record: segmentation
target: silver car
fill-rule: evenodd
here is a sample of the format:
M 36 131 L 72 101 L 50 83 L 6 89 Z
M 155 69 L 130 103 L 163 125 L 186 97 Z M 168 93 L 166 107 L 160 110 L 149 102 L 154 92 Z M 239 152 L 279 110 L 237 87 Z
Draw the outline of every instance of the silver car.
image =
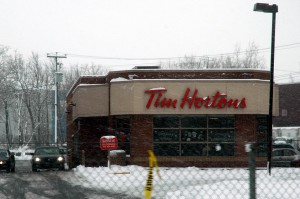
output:
M 300 167 L 300 152 L 294 149 L 288 148 L 279 148 L 277 149 L 273 149 L 272 154 L 272 166 L 277 167 Z

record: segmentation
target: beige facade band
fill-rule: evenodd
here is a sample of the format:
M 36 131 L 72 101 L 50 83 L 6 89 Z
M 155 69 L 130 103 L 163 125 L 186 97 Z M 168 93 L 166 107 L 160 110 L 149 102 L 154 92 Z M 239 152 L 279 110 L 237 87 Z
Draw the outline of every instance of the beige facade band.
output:
M 269 92 L 269 81 L 252 79 L 244 80 L 240 79 L 200 80 L 150 80 L 144 79 L 142 80 L 111 81 L 110 84 L 88 85 L 80 85 L 74 90 L 73 97 L 73 103 L 77 104 L 73 108 L 73 119 L 80 117 L 119 115 L 150 114 L 181 114 L 185 115 L 192 114 L 268 114 Z M 278 97 L 279 95 L 278 86 L 274 85 L 273 108 L 273 114 L 278 116 Z

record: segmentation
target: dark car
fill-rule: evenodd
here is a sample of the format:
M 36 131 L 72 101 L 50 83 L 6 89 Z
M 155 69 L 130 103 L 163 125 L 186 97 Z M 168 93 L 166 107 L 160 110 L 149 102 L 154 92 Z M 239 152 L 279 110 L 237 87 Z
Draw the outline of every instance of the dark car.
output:
M 300 167 L 300 152 L 294 149 L 288 148 L 281 148 L 279 149 L 273 149 L 272 154 L 272 166 L 277 167 Z
M 6 170 L 8 172 L 15 172 L 15 158 L 13 153 L 12 153 L 8 150 L 4 149 L 0 149 L 0 170 Z
M 64 166 L 65 160 L 63 156 L 60 152 L 58 147 L 38 147 L 32 155 L 32 171 L 36 172 L 37 170 L 42 169 L 55 169 L 64 170 Z

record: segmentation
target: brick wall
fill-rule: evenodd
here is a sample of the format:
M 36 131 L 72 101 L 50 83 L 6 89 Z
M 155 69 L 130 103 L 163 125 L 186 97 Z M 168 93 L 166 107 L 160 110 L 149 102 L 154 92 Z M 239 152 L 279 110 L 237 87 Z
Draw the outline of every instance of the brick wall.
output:
M 248 163 L 248 155 L 245 151 L 245 144 L 249 142 L 256 142 L 256 115 L 236 115 L 235 142 L 236 140 L 235 151 L 236 153 L 234 157 L 157 157 L 160 166 L 188 166 L 211 167 L 246 167 Z M 108 122 L 106 118 L 85 118 L 80 120 L 80 128 L 79 132 L 80 146 L 79 157 L 82 158 L 81 150 L 85 150 L 85 166 L 106 166 L 107 162 L 107 151 L 102 151 L 99 147 L 99 140 L 102 135 L 107 135 L 107 131 L 103 130 L 100 124 L 104 124 Z M 153 149 L 152 120 L 152 115 L 133 115 L 131 118 L 131 132 L 130 139 L 131 155 L 127 163 L 144 166 L 149 166 L 148 151 Z M 257 166 L 266 166 L 266 158 L 257 158 Z
M 251 142 L 256 142 L 256 115 L 236 115 L 236 120 L 235 139 L 236 143 L 235 148 L 235 152 L 236 152 L 234 157 L 157 157 L 160 166 L 188 166 L 211 167 L 246 167 L 248 164 L 248 155 L 245 150 L 245 144 Z M 152 125 L 152 116 L 142 115 L 137 116 L 132 116 L 131 143 L 131 156 L 128 162 L 132 164 L 144 166 L 148 166 L 149 163 L 147 150 L 152 148 L 153 144 Z M 257 158 L 257 166 L 266 166 L 266 158 Z
M 130 137 L 131 157 L 148 157 L 148 150 L 153 150 L 153 146 L 152 145 L 153 141 L 152 130 L 152 116 L 146 115 L 133 115 L 135 116 L 131 116 L 131 133 Z

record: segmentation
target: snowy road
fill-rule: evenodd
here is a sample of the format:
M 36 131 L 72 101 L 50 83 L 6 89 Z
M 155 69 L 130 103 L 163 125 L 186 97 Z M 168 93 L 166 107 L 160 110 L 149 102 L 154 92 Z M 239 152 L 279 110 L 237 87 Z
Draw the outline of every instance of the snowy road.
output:
M 30 161 L 17 161 L 16 166 L 16 173 L 10 173 L 0 172 L 0 198 L 3 199 L 58 199 L 106 199 L 125 198 L 129 199 L 131 197 L 122 196 L 109 193 L 107 191 L 95 190 L 86 188 L 79 186 L 75 186 L 67 182 L 77 180 L 72 171 L 51 171 L 31 172 L 31 168 Z

